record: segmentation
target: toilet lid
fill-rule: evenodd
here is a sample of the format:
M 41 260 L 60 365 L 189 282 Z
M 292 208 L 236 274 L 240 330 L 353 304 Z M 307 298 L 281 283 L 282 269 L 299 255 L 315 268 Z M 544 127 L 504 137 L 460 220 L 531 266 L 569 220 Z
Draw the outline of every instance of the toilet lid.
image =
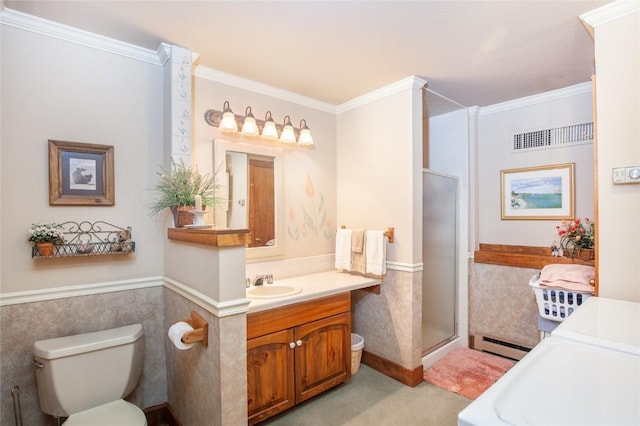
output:
M 64 422 L 64 426 L 111 426 L 115 425 L 122 426 L 147 426 L 146 417 L 141 409 L 134 405 L 121 399 L 73 414 Z

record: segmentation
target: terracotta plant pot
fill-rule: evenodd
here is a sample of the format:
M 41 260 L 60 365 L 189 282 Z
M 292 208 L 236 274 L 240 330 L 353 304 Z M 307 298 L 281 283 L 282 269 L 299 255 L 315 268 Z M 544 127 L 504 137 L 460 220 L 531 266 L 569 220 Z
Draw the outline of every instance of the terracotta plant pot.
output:
M 53 252 L 53 243 L 49 242 L 39 242 L 37 244 L 39 255 L 47 257 L 52 256 Z

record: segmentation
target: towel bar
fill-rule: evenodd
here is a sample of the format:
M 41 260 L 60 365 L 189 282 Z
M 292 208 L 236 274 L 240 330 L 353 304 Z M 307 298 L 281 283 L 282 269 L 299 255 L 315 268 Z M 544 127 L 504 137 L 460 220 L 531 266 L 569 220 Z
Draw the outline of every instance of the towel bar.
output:
M 388 227 L 386 231 L 383 232 L 383 235 L 387 237 L 388 243 L 394 243 L 394 238 L 395 228 L 393 227 Z M 341 228 L 342 229 L 346 229 L 346 226 L 342 225 Z

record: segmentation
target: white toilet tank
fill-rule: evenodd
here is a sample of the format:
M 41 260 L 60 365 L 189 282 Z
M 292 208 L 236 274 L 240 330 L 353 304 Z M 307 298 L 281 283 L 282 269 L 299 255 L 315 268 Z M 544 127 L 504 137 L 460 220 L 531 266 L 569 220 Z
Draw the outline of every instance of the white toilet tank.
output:
M 143 331 L 141 323 L 107 330 L 39 341 L 33 344 L 34 361 L 44 366 L 36 368 L 36 378 L 41 408 L 43 412 L 54 416 L 67 417 L 75 413 L 126 397 L 136 386 L 141 375 L 144 350 Z

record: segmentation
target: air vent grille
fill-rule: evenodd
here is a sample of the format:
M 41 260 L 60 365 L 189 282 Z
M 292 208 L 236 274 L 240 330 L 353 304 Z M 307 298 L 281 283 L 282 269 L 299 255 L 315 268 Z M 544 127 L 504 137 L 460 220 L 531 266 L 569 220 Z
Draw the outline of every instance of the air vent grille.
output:
M 593 140 L 593 122 L 567 126 L 550 129 L 541 130 L 515 134 L 513 140 L 513 150 L 518 151 L 532 149 L 550 148 L 552 147 L 565 146 L 572 143 L 589 142 Z

